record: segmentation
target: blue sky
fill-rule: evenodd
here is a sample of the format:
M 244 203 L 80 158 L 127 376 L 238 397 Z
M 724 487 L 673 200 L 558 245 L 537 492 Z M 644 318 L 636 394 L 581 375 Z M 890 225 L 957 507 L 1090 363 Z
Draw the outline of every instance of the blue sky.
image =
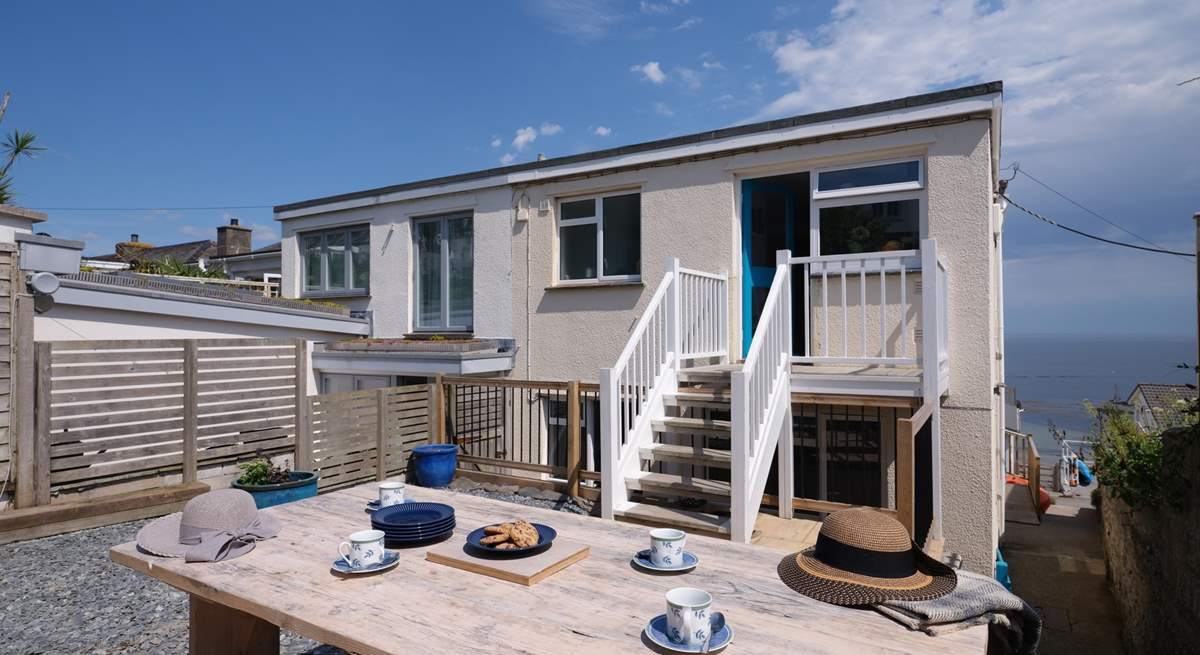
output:
M 1163 246 L 1189 251 L 1195 242 L 1191 214 L 1200 210 L 1199 83 L 1176 85 L 1200 73 L 1200 3 L 1106 3 L 1059 1 L 766 2 L 529 0 L 479 3 L 71 3 L 7 2 L 0 88 L 14 94 L 3 128 L 36 131 L 46 152 L 13 168 L 18 204 L 31 207 L 158 208 L 144 211 L 51 211 L 44 229 L 56 236 L 85 239 L 95 255 L 135 232 L 154 244 L 209 237 L 230 215 L 253 227 L 259 246 L 279 236 L 269 208 L 223 208 L 270 205 L 415 179 L 582 151 L 995 79 L 1005 80 L 1004 159 L 1138 235 Z M 1195 273 L 1190 260 L 1121 250 L 1081 240 L 1010 210 L 1006 227 L 1007 327 L 1018 332 L 1113 334 L 1190 334 L 1195 328 Z M 1121 240 L 1135 240 L 1020 175 L 1009 188 L 1013 198 L 1072 226 Z M 217 207 L 222 209 L 179 211 L 170 207 Z

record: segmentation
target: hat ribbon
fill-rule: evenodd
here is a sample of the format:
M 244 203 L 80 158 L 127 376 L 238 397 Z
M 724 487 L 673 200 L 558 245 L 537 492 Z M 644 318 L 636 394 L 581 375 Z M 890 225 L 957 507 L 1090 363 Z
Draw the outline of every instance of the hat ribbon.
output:
M 847 544 L 819 533 L 815 547 L 814 557 L 825 564 L 838 569 L 860 575 L 878 578 L 905 578 L 916 572 L 912 550 L 893 552 L 870 550 Z
M 223 560 L 231 551 L 249 545 L 252 549 L 254 542 L 274 536 L 263 525 L 258 517 L 251 522 L 238 530 L 218 530 L 197 528 L 186 524 L 180 524 L 180 543 L 191 546 L 185 555 L 186 562 L 213 562 Z

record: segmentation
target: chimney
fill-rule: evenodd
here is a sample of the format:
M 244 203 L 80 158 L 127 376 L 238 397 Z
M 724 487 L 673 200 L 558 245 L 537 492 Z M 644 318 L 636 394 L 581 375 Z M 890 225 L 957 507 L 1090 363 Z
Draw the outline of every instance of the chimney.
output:
M 251 251 L 251 229 L 240 226 L 238 218 L 230 217 L 230 224 L 217 227 L 217 237 L 216 256 L 238 255 L 247 253 Z
M 143 251 L 153 247 L 151 244 L 141 242 L 137 233 L 132 233 L 128 242 L 118 242 L 115 246 L 115 252 L 123 261 L 130 261 L 138 259 Z

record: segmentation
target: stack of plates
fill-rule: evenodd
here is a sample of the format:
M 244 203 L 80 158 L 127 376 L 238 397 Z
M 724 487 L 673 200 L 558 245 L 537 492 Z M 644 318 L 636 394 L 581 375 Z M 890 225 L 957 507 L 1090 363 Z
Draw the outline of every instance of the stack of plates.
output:
M 403 504 L 390 506 L 377 511 L 371 516 L 372 527 L 384 532 L 389 543 L 397 544 L 425 542 L 443 538 L 452 534 L 455 524 L 454 508 L 444 504 L 427 502 L 408 502 Z

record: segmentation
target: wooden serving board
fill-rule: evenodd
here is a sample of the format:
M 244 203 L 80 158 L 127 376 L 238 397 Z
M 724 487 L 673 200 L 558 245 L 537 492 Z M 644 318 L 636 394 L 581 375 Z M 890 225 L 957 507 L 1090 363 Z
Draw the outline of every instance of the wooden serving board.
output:
M 588 557 L 591 551 L 588 546 L 568 540 L 557 539 L 549 549 L 539 554 L 522 558 L 505 559 L 477 557 L 467 552 L 462 541 L 452 539 L 433 548 L 426 553 L 426 559 L 432 562 L 528 586 L 532 586 L 559 571 Z

